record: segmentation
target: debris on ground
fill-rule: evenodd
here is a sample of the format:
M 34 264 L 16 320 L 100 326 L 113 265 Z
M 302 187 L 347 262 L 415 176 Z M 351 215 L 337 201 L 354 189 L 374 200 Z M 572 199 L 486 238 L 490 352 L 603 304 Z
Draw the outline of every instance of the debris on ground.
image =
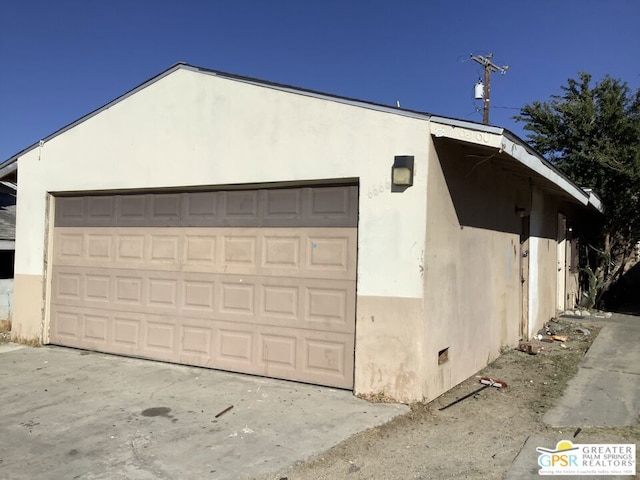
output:
M 216 418 L 216 419 L 220 417 L 232 409 L 233 409 L 233 405 L 230 406 L 221 411 L 217 414 L 216 414 L 214 418 Z
M 520 342 L 519 347 L 518 345 L 518 350 L 527 353 L 531 355 L 537 355 L 544 348 L 540 345 L 534 344 L 530 342 Z
M 550 335 L 549 338 L 556 341 L 565 342 L 568 340 L 568 336 L 566 335 Z
M 483 390 L 489 387 L 502 388 L 506 388 L 507 386 L 506 382 L 499 380 L 494 380 L 488 377 L 483 377 L 479 380 L 482 385 L 481 387 L 461 397 L 438 409 L 440 411 L 444 410 L 454 405 L 455 405 L 468 398 L 474 396 L 479 393 Z
M 587 336 L 591 334 L 591 332 L 589 329 L 582 327 L 576 327 L 574 331 L 579 334 L 584 335 L 582 336 Z

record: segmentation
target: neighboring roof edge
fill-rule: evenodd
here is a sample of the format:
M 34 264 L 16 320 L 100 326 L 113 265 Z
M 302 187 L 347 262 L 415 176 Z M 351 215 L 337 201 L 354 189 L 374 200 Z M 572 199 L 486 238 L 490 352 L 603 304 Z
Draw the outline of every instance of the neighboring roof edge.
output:
M 18 170 L 18 165 L 17 161 L 18 155 L 15 155 L 0 165 L 0 179 L 4 178 L 9 175 L 13 173 Z
M 429 113 L 395 107 L 312 90 L 268 81 L 195 66 L 184 62 L 178 62 L 167 69 L 154 76 L 107 103 L 57 130 L 15 154 L 0 164 L 0 175 L 5 175 L 11 172 L 3 172 L 3 167 L 8 167 L 10 163 L 39 146 L 41 142 L 46 142 L 98 114 L 177 70 L 182 69 L 205 74 L 212 75 L 249 84 L 270 88 L 290 93 L 308 96 L 331 101 L 335 101 L 346 104 L 409 117 L 427 120 L 431 117 Z

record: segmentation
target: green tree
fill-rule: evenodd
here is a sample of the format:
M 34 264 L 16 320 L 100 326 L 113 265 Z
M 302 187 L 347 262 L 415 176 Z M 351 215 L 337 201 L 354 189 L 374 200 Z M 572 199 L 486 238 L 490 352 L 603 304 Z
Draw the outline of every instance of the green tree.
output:
M 640 238 L 640 89 L 633 92 L 626 83 L 608 76 L 593 85 L 591 75 L 581 72 L 576 79 L 569 79 L 566 85 L 561 87 L 563 93 L 543 102 L 536 101 L 523 107 L 514 120 L 524 122 L 528 140 L 536 149 L 580 186 L 593 189 L 601 198 L 605 207 L 605 216 L 589 240 L 589 265 L 584 269 L 591 299 L 588 306 L 599 305 L 603 295 L 622 274 Z

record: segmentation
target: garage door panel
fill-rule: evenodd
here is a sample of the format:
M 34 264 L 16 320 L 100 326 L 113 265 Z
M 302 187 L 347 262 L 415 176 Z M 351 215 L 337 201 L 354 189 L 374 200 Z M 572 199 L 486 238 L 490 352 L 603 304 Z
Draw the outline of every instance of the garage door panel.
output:
M 255 285 L 249 282 L 243 282 L 241 278 L 239 281 L 221 281 L 219 290 L 220 294 L 219 308 L 218 312 L 222 318 L 244 318 L 246 322 L 253 322 L 255 314 Z
M 223 201 L 223 215 L 230 225 L 255 225 L 258 219 L 259 211 L 258 212 L 259 201 L 258 199 L 259 191 L 252 190 L 246 191 L 230 191 L 221 193 Z
M 218 212 L 218 204 L 219 192 L 195 192 L 185 196 L 184 201 L 184 211 L 185 225 L 193 227 L 203 225 L 214 225 L 220 216 Z
M 101 351 L 348 388 L 352 387 L 355 319 L 357 187 L 339 187 L 213 192 L 88 196 L 58 199 L 53 243 L 50 310 L 52 343 Z
M 131 312 L 112 312 L 112 335 L 113 340 L 111 348 L 117 353 L 134 354 L 141 351 L 144 344 L 143 340 L 144 314 Z
M 254 368 L 255 360 L 254 344 L 255 342 L 255 332 L 252 326 L 244 324 L 221 323 L 218 328 L 217 339 L 217 347 L 215 354 L 216 365 L 224 369 L 233 369 L 236 364 L 237 369 L 245 373 L 252 373 Z
M 83 291 L 83 302 L 99 302 L 106 305 L 112 300 L 112 281 L 109 275 L 89 273 L 82 275 L 84 290 Z
M 263 235 L 262 240 L 262 252 L 261 267 L 277 270 L 294 271 L 300 269 L 300 247 L 301 239 L 297 236 L 288 235 L 290 236 Z
M 132 232 L 127 232 L 126 230 L 122 233 L 115 233 L 116 240 L 116 263 L 121 268 L 129 264 L 132 268 L 136 268 L 144 262 L 145 258 L 145 235 L 141 233 L 137 234 Z
M 81 333 L 83 328 L 82 315 L 80 312 L 75 309 L 52 309 L 52 323 L 53 327 L 50 333 L 52 342 L 58 341 L 69 342 L 71 346 L 79 346 Z
M 56 287 L 53 293 L 54 297 L 59 300 L 81 300 L 82 298 L 81 286 L 82 282 L 82 278 L 81 274 L 73 272 L 56 272 L 56 281 L 55 285 Z
M 84 249 L 84 235 L 82 230 L 60 231 L 59 229 L 56 233 L 54 241 L 56 246 L 54 260 L 58 264 L 62 264 L 66 263 L 79 262 L 83 261 Z
M 201 234 L 194 233 L 186 233 L 184 237 L 184 251 L 183 262 L 189 269 L 199 269 L 207 271 L 212 271 L 217 262 L 216 250 L 217 242 L 217 236 L 213 233 L 205 232 Z
M 116 196 L 116 210 L 115 214 L 117 226 L 148 226 L 149 199 L 149 195 L 145 194 L 131 194 L 131 195 Z
M 264 194 L 264 206 L 265 204 L 264 219 L 268 222 L 276 222 L 279 220 L 294 222 L 303 216 L 305 190 L 301 189 L 278 189 L 276 190 L 267 190 Z
M 144 276 L 130 272 L 123 273 L 114 273 L 114 300 L 115 308 L 121 308 L 125 306 L 129 308 L 142 307 L 146 304 L 145 299 L 143 296 L 145 291 L 144 286 Z
M 357 191 L 354 189 L 346 189 L 343 187 L 331 187 L 320 189 L 310 189 L 309 216 L 313 219 L 329 219 L 346 223 L 354 222 L 353 215 L 357 210 L 354 206 L 354 202 L 357 202 Z
M 105 315 L 103 311 L 98 314 L 84 314 L 84 327 L 83 338 L 87 340 L 100 342 L 106 344 L 108 340 L 107 335 L 109 320 L 109 315 Z
M 328 324 L 335 323 L 346 325 L 347 321 L 347 301 L 348 289 L 344 288 L 306 287 L 305 290 L 305 315 L 306 321 L 310 324 L 318 325 L 319 323 L 325 325 L 329 328 Z
M 166 359 L 171 361 L 175 361 L 175 356 L 178 349 L 177 335 L 178 325 L 175 319 L 170 317 L 146 316 L 145 327 L 144 347 L 146 351 L 161 355 L 161 358 Z
M 259 373 L 268 376 L 295 376 L 297 347 L 298 343 L 297 338 L 297 333 L 294 329 L 290 332 L 280 330 L 276 330 L 272 333 L 268 332 L 265 327 L 258 334 L 258 360 L 257 364 Z
M 209 315 L 214 312 L 214 300 L 216 297 L 215 292 L 216 282 L 212 278 L 201 279 L 193 279 L 185 278 L 182 283 L 181 307 L 184 312 L 192 315 L 194 314 Z
M 353 349 L 352 338 L 337 334 L 316 332 L 306 337 L 303 344 L 303 363 L 300 370 L 304 376 L 317 383 L 333 385 L 348 388 L 352 386 L 353 358 L 352 353 Z
M 146 279 L 147 291 L 147 304 L 151 307 L 167 308 L 174 310 L 178 308 L 178 280 L 174 278 L 170 279 L 153 276 Z
M 261 318 L 271 317 L 275 320 L 280 319 L 283 324 L 296 323 L 299 317 L 300 305 L 300 289 L 298 285 L 291 285 L 286 282 L 280 282 L 285 284 L 278 285 L 273 283 L 267 284 L 261 284 L 259 295 L 258 294 L 259 314 Z M 270 278 L 264 282 L 271 282 Z
M 230 270 L 241 273 L 245 271 L 252 272 L 256 272 L 258 263 L 257 258 L 257 251 L 256 247 L 257 241 L 257 232 L 252 235 L 235 234 L 225 235 L 222 236 L 222 261 L 224 266 L 227 267 L 226 271 Z

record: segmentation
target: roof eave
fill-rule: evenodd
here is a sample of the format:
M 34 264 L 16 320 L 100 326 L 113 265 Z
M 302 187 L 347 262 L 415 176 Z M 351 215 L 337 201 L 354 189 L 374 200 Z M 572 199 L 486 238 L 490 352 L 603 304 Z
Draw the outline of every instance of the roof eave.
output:
M 436 138 L 444 136 L 452 139 L 498 149 L 551 183 L 564 192 L 571 198 L 584 206 L 589 205 L 589 194 L 585 192 L 528 145 L 508 130 L 497 127 L 443 117 L 431 116 L 431 132 Z

